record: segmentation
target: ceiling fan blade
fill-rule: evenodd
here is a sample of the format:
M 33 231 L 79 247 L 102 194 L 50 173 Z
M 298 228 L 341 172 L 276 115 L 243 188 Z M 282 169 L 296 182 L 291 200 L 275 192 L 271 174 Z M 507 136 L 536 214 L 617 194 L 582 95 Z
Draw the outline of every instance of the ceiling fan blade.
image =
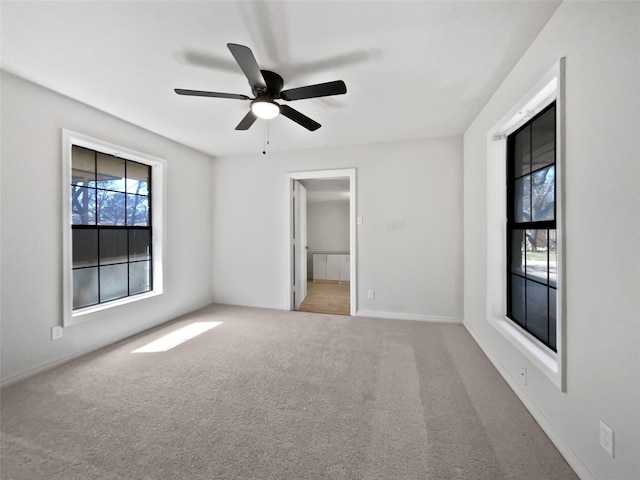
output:
M 281 92 L 281 98 L 288 101 L 303 99 L 345 94 L 347 92 L 346 85 L 342 80 L 290 89 Z
M 196 96 L 205 97 L 211 97 L 232 99 L 245 100 L 251 100 L 251 98 L 245 95 L 224 93 L 205 91 L 194 90 L 182 89 L 174 89 L 175 92 L 180 95 Z
M 257 118 L 254 113 L 250 110 L 249 111 L 241 121 L 236 127 L 235 130 L 248 130 L 253 124 L 256 120 Z
M 251 86 L 263 89 L 267 89 L 267 86 L 256 60 L 250 48 L 245 46 L 231 43 L 226 44 L 248 80 Z
M 280 105 L 280 113 L 284 116 L 292 120 L 310 131 L 314 131 L 321 127 L 321 125 L 298 111 L 286 105 Z

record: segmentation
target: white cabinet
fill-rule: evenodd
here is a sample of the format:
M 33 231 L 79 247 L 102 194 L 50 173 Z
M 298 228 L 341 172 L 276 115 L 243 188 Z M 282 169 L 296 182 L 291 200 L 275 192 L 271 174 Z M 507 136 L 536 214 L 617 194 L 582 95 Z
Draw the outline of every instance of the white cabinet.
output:
M 327 254 L 326 269 L 326 280 L 338 281 L 340 273 L 339 271 L 340 263 L 339 259 L 340 255 L 335 255 Z
M 313 280 L 327 280 L 327 254 L 313 254 Z
M 338 255 L 339 259 L 339 282 L 350 282 L 350 255 Z
M 324 280 L 338 282 L 350 282 L 350 255 L 338 254 L 317 254 L 313 254 L 313 280 Z

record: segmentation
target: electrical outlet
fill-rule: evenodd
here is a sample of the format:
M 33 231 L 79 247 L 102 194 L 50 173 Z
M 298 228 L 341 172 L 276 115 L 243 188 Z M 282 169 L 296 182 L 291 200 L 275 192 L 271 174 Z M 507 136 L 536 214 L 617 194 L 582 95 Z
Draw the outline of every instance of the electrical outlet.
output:
M 520 375 L 522 384 L 525 386 L 527 385 L 527 370 L 525 366 L 521 364 L 520 369 Z
M 53 326 L 51 330 L 51 339 L 54 340 L 60 339 L 62 336 L 63 331 L 61 326 Z
M 375 298 L 375 294 L 374 290 L 369 290 L 368 293 L 368 299 L 373 299 Z
M 614 431 L 606 424 L 602 421 L 600 421 L 600 444 L 605 451 L 612 457 L 614 457 Z

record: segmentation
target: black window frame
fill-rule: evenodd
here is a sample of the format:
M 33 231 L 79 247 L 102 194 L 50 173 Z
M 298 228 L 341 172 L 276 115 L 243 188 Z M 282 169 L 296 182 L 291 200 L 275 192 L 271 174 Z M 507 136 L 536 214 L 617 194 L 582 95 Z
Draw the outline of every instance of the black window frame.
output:
M 557 353 L 557 332 L 552 330 L 557 329 L 558 316 L 557 312 L 558 284 L 556 280 L 553 285 L 550 279 L 550 247 L 552 241 L 557 250 L 557 196 L 558 192 L 557 171 L 558 149 L 557 126 L 557 106 L 555 100 L 507 136 L 506 187 L 507 194 L 506 251 L 506 316 L 516 325 L 534 337 L 546 347 Z M 530 177 L 551 167 L 554 169 L 553 188 L 554 195 L 553 206 L 553 219 L 537 220 L 530 218 L 528 220 L 516 219 L 517 190 L 516 185 L 517 180 Z M 553 162 L 544 164 L 536 169 L 533 168 L 533 135 L 529 134 L 528 152 L 530 169 L 528 173 L 517 175 L 516 170 L 516 137 L 527 129 L 531 132 L 536 121 L 553 109 Z M 546 231 L 547 251 L 546 283 L 528 275 L 526 263 L 527 247 L 526 231 Z M 534 294 L 527 291 L 533 286 L 546 289 L 546 335 L 541 335 L 538 329 L 531 327 L 528 321 L 528 303 L 540 300 L 539 296 L 534 300 Z M 516 273 L 512 267 L 515 253 L 513 247 L 516 231 L 522 231 L 525 248 L 524 270 L 522 274 Z M 521 278 L 524 286 L 524 318 L 520 318 L 514 311 L 514 288 L 512 278 Z M 529 188 L 529 201 L 532 202 L 533 190 Z M 530 203 L 529 215 L 533 214 L 532 203 Z M 552 312 L 552 295 L 556 310 Z M 557 270 L 557 253 L 555 266 Z M 518 257 L 522 259 L 522 252 Z
M 73 170 L 73 156 L 74 148 L 78 148 L 93 152 L 93 180 L 88 181 L 86 185 L 76 182 L 71 178 L 70 186 L 71 192 L 70 207 L 72 219 L 71 224 L 71 243 L 73 247 L 75 232 L 86 231 L 96 231 L 95 260 L 96 264 L 75 266 L 75 248 L 72 248 L 71 259 L 71 273 L 73 290 L 75 290 L 75 284 L 74 273 L 81 270 L 93 268 L 97 269 L 97 301 L 76 305 L 75 299 L 72 300 L 72 312 L 81 311 L 85 309 L 148 293 L 154 291 L 154 280 L 153 267 L 154 263 L 153 238 L 152 184 L 153 166 L 149 164 L 104 152 L 88 146 L 72 143 L 71 148 L 71 165 Z M 123 190 L 98 185 L 98 155 L 109 157 L 123 162 L 124 174 L 122 178 L 125 183 Z M 127 282 L 126 294 L 107 297 L 101 285 L 101 269 L 109 267 L 113 267 L 119 265 L 127 265 Z M 109 224 L 100 222 L 98 193 L 123 195 L 123 224 Z M 101 244 L 103 232 L 114 232 L 118 231 L 125 232 L 126 244 L 126 259 L 117 261 L 104 262 L 105 258 L 102 254 Z M 84 192 L 94 191 L 93 223 L 74 223 L 74 189 L 80 189 Z M 146 168 L 146 193 L 128 192 L 126 185 L 128 179 L 127 170 L 133 165 Z M 129 224 L 129 214 L 128 203 L 131 197 L 146 197 L 146 225 Z M 131 270 L 132 265 L 145 263 L 147 268 L 147 283 L 146 288 L 132 291 Z M 132 235 L 136 232 L 147 232 L 148 248 L 144 258 L 135 258 L 140 252 L 136 253 Z

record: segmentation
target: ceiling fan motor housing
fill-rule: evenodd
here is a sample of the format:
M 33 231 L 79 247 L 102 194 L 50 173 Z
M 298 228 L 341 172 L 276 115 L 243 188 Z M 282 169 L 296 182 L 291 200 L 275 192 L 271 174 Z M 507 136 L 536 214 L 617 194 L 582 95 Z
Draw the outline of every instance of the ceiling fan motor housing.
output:
M 256 97 L 262 97 L 266 96 L 272 99 L 276 99 L 280 98 L 280 93 L 282 89 L 284 84 L 283 79 L 280 75 L 274 72 L 266 70 L 261 70 L 264 80 L 267 86 L 266 92 L 262 88 L 251 85 L 253 95 Z

